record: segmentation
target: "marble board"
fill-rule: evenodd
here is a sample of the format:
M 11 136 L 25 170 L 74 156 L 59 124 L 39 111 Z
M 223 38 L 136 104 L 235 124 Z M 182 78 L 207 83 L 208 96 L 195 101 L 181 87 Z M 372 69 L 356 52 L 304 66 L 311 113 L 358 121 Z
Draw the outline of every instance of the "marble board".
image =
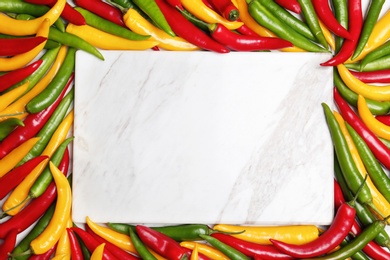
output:
M 325 102 L 332 107 L 332 68 L 318 65 L 330 58 L 331 54 L 262 52 L 220 54 L 208 52 L 101 51 L 105 58 L 103 62 L 84 52 L 77 52 L 76 60 L 73 180 L 73 221 L 84 223 L 87 215 L 95 222 L 116 222 L 158 224 L 203 223 L 209 224 L 220 223 L 269 225 L 300 224 L 329 225 L 333 218 L 333 146 L 320 103 Z

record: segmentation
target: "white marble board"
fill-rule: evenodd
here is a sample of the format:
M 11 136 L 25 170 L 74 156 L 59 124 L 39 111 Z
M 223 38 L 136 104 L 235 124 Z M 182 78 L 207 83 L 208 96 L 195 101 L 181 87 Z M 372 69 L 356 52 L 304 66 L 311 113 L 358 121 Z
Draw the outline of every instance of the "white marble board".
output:
M 219 54 L 208 52 L 101 51 L 105 58 L 104 63 L 87 53 L 77 52 L 74 132 L 73 195 L 73 221 L 85 223 L 85 217 L 89 215 L 94 222 L 114 222 L 168 224 L 185 223 L 219 223 L 272 225 L 293 224 L 330 224 L 333 217 L 333 148 L 321 105 L 322 101 L 332 106 L 332 69 L 318 65 L 330 58 L 330 54 L 262 52 Z

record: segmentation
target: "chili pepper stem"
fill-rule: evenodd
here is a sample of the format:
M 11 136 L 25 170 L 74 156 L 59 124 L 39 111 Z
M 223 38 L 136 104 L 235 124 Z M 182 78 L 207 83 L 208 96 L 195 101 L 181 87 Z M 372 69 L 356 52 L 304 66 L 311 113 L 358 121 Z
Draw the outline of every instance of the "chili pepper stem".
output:
M 363 181 L 358 190 L 353 198 L 350 202 L 348 202 L 349 205 L 353 207 L 355 206 L 355 203 L 357 199 L 359 194 L 363 188 L 363 187 L 366 182 L 368 175 L 369 174 L 366 174 Z
M 25 251 L 20 253 L 14 254 L 10 253 L 8 254 L 11 259 L 17 259 L 19 257 L 27 255 L 31 255 L 33 253 L 31 249 L 29 249 Z
M 3 212 L 0 216 L 0 220 L 6 217 L 8 212 L 9 212 L 17 208 L 21 205 L 22 205 L 31 199 L 33 198 L 29 195 L 19 203 L 16 205 L 10 208 L 5 211 L 3 211 Z
M 23 111 L 23 112 L 19 112 L 11 114 L 4 114 L 0 116 L 0 120 L 1 118 L 5 118 L 12 117 L 22 115 L 27 112 Z

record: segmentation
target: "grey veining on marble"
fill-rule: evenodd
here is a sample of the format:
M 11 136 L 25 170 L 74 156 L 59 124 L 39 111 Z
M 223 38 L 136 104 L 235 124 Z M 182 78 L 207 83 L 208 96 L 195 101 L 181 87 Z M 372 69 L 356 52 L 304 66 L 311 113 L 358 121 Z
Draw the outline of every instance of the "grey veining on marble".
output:
M 178 223 L 287 224 L 329 224 L 333 217 L 333 147 L 320 102 L 325 102 L 332 106 L 332 68 L 320 67 L 320 63 L 330 58 L 329 54 L 261 52 L 219 54 L 208 52 L 158 52 L 150 51 L 138 52 L 102 51 L 106 60 L 102 62 L 87 53 L 77 52 L 75 91 L 73 218 L 75 222 L 84 222 L 87 215 L 97 222 L 115 222 L 169 224 Z

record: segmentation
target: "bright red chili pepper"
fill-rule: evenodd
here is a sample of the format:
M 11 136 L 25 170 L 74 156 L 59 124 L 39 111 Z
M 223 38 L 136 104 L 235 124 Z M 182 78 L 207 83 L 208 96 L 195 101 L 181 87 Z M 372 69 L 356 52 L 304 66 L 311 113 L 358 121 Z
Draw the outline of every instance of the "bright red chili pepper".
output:
M 293 0 L 276 0 L 275 2 L 286 9 L 287 9 L 295 13 L 300 14 L 301 12 L 301 8 L 298 2 L 299 1 Z
M 57 107 L 61 101 L 67 90 L 73 81 L 73 76 L 72 76 L 63 90 L 60 95 L 52 105 L 38 113 L 33 114 L 29 114 L 23 121 L 24 125 L 23 127 L 19 126 L 14 129 L 0 144 L 0 159 L 7 155 L 11 151 L 22 143 L 31 138 L 35 136 L 46 123 Z
M 9 231 L 4 240 L 2 245 L 0 247 L 0 260 L 6 260 L 10 257 L 9 256 L 8 254 L 12 252 L 13 248 L 15 247 L 16 239 L 18 233 L 17 230 L 13 229 L 14 230 Z
M 203 3 L 209 8 L 216 12 L 217 11 L 215 6 L 213 5 L 211 1 L 207 0 L 202 0 Z
M 367 127 L 351 108 L 348 103 L 344 100 L 338 92 L 336 88 L 334 88 L 334 99 L 339 110 L 344 119 L 347 121 L 364 140 L 380 163 L 388 169 L 390 169 L 390 149 L 385 146 L 372 131 L 367 128 Z
M 168 259 L 176 260 L 180 260 L 187 257 L 186 250 L 181 247 L 180 244 L 171 238 L 157 231 L 145 226 L 141 225 L 136 225 L 136 231 L 138 235 L 144 244 L 153 250 L 160 255 Z
M 37 70 L 42 63 L 44 61 L 40 60 L 38 60 L 34 62 L 25 67 L 15 70 L 9 72 L 0 76 L 0 92 L 1 92 L 9 88 L 15 84 L 21 81 L 30 75 Z
M 350 71 L 356 78 L 365 83 L 390 83 L 390 69 L 386 69 L 388 70 L 380 70 L 376 71 L 362 72 L 354 71 L 350 70 Z
M 390 115 L 379 115 L 381 116 L 376 116 L 376 119 L 384 124 L 388 125 L 389 127 L 390 125 Z
M 66 3 L 64 8 L 61 14 L 61 16 L 65 19 L 70 23 L 77 25 L 83 25 L 87 24 L 83 16 L 68 3 Z M 23 0 L 26 2 L 34 4 L 47 5 L 51 7 L 53 7 L 57 0 Z
M 209 0 L 210 2 L 215 8 L 218 12 L 220 14 L 226 19 L 232 21 L 234 21 L 238 19 L 239 15 L 239 11 L 236 6 L 234 6 L 232 2 L 229 0 Z
M 32 255 L 27 259 L 32 260 L 47 260 L 51 259 L 52 256 L 56 249 L 57 244 L 54 246 L 45 253 L 43 254 L 34 254 Z
M 100 16 L 105 19 L 124 27 L 126 27 L 123 21 L 123 16 L 121 11 L 113 6 L 107 3 L 100 0 L 76 0 L 74 1 L 76 5 L 85 9 Z
M 338 182 L 334 179 L 334 205 L 335 209 L 338 209 L 341 205 L 345 203 L 345 201 L 343 193 L 341 188 Z
M 176 8 L 180 8 L 178 9 L 182 10 L 184 9 L 180 1 L 181 0 L 166 0 L 168 4 L 169 4 L 173 7 Z
M 348 0 L 348 12 L 349 28 L 350 38 L 345 39 L 338 53 L 326 62 L 321 64 L 323 66 L 336 66 L 344 62 L 351 57 L 354 51 L 356 46 L 359 39 L 363 24 L 363 20 L 361 0 Z
M 340 24 L 335 17 L 331 9 L 330 8 L 328 0 L 313 0 L 312 2 L 315 10 L 320 20 L 325 24 L 327 28 L 335 34 L 339 36 L 347 39 L 351 38 L 351 36 L 349 32 L 343 27 Z
M 0 56 L 13 56 L 15 55 L 24 53 L 31 50 L 46 40 L 47 38 L 40 36 L 36 37 L 16 38 L 0 38 Z
M 0 200 L 1 200 L 13 189 L 35 168 L 38 164 L 47 158 L 49 157 L 47 156 L 38 156 L 15 168 L 2 177 L 0 179 Z
M 155 0 L 167 20 L 169 24 L 175 33 L 189 42 L 203 49 L 217 52 L 222 53 L 228 53 L 229 49 L 219 43 L 215 41 L 189 21 L 177 10 L 171 6 L 166 3 L 165 0 Z
M 87 248 L 90 252 L 93 252 L 100 244 L 91 234 L 84 230 L 78 227 L 72 227 L 71 230 L 75 232 L 84 243 Z M 105 247 L 103 255 L 103 259 L 108 260 L 113 260 L 118 259 L 106 248 Z
M 210 24 L 209 27 L 211 32 L 211 36 L 217 41 L 229 48 L 233 50 L 240 51 L 249 51 L 268 50 L 272 50 L 284 48 L 294 46 L 289 42 L 281 38 L 263 37 L 258 36 L 256 37 L 250 36 L 237 34 L 231 31 L 221 24 Z
M 71 249 L 71 259 L 76 260 L 84 260 L 81 247 L 75 234 L 70 228 L 67 228 L 67 232 Z
M 236 31 L 243 35 L 253 36 L 257 37 L 260 36 L 246 25 L 244 24 L 235 30 L 238 30 Z M 243 22 L 239 19 L 237 19 L 238 22 Z

